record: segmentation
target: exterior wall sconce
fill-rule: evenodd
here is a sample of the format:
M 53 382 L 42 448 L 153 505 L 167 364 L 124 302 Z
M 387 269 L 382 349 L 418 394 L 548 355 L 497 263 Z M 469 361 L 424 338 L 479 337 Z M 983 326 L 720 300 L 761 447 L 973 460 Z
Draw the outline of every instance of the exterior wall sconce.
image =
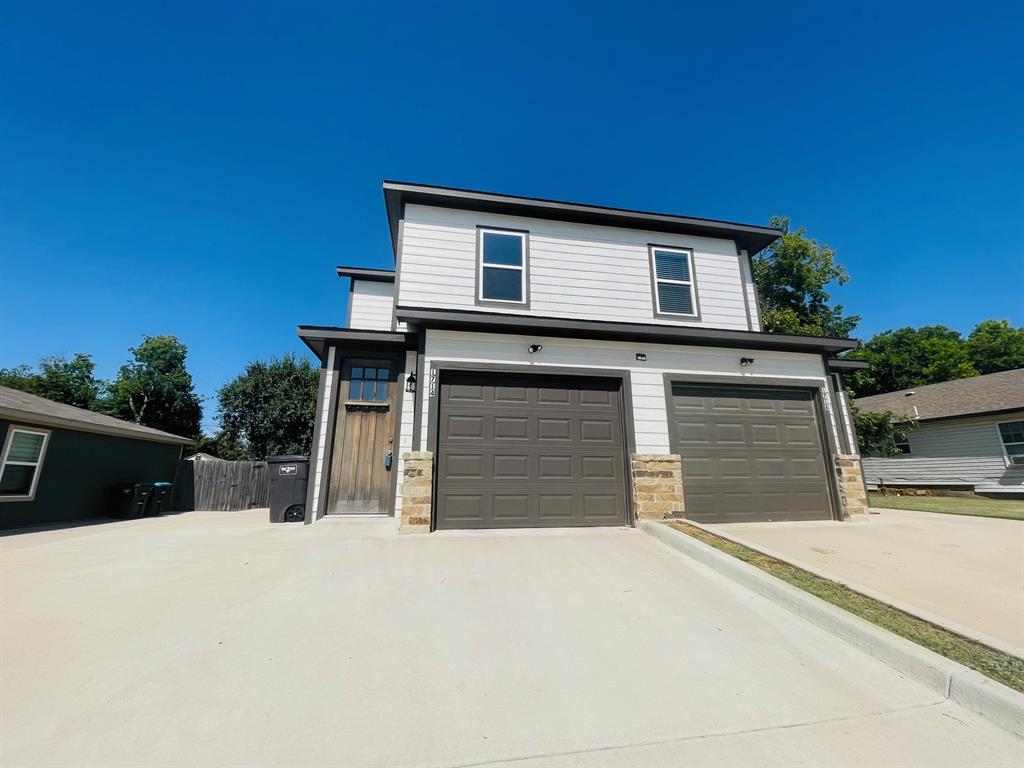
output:
M 647 362 L 647 357 L 646 353 L 636 353 L 635 357 L 637 361 L 643 362 Z
M 409 393 L 416 393 L 417 378 L 415 373 L 410 373 L 407 379 L 406 384 L 405 391 Z
M 743 357 L 740 360 L 740 364 L 742 367 L 746 367 L 754 363 L 755 361 L 753 358 Z
M 528 347 L 528 352 L 532 354 L 542 350 L 544 345 L 537 344 L 533 344 Z

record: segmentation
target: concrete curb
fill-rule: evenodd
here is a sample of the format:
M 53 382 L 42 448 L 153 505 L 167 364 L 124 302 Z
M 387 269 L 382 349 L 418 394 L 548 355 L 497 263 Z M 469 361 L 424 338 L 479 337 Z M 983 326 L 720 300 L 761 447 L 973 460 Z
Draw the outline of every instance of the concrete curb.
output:
M 688 556 L 865 652 L 910 678 L 1020 738 L 1024 738 L 1024 695 L 985 677 L 979 673 L 883 629 L 784 582 L 758 569 L 662 523 L 653 521 L 638 521 L 638 527 L 668 546 Z
M 711 534 L 730 541 L 792 565 L 820 577 L 836 582 L 875 600 L 886 604 L 917 618 L 948 630 L 963 637 L 1009 655 L 1024 659 L 1024 650 L 913 606 L 834 574 L 828 572 L 787 555 L 779 553 L 758 543 L 751 542 L 733 532 L 721 530 L 714 526 L 688 520 L 686 522 Z

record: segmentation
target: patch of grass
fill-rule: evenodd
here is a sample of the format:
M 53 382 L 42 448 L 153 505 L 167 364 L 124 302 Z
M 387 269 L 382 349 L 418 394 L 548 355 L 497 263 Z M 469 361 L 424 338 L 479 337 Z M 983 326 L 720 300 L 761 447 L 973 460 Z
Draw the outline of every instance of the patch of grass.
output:
M 1024 692 L 1024 660 L 996 650 L 861 594 L 837 582 L 823 578 L 778 559 L 763 554 L 685 523 L 670 523 L 671 527 L 758 568 L 765 572 L 874 624 L 979 672 L 986 676 L 1018 691 Z
M 1024 520 L 1024 500 L 999 500 L 980 497 L 929 497 L 907 496 L 885 496 L 873 493 L 868 495 L 870 504 L 875 507 L 972 516 L 1000 518 L 1016 520 Z

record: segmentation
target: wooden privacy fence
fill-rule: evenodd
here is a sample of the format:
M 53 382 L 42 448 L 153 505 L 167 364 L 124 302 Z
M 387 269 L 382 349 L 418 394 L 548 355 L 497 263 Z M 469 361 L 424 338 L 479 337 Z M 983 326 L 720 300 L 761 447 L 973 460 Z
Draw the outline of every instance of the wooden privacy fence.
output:
M 238 510 L 269 506 L 269 479 L 268 464 L 260 461 L 184 461 L 180 462 L 175 497 L 176 501 L 175 508 L 182 511 L 203 510 Z

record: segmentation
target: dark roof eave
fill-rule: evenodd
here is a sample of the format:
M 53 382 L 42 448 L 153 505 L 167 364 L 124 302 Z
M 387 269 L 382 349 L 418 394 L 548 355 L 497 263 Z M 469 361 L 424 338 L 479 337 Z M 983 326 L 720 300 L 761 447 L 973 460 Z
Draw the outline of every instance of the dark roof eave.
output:
M 342 278 L 350 278 L 354 280 L 361 280 L 383 282 L 394 282 L 396 273 L 392 270 L 384 270 L 342 266 L 336 266 L 337 275 Z
M 637 323 L 573 320 L 561 318 L 508 315 L 465 311 L 429 309 L 399 306 L 396 311 L 399 320 L 419 323 L 428 327 L 510 333 L 530 333 L 548 336 L 646 341 L 654 343 L 668 343 L 811 352 L 821 354 L 833 354 L 854 349 L 858 346 L 857 340 L 706 328 L 699 328 Z
M 869 368 L 869 363 L 865 361 L 840 359 L 828 359 L 828 365 L 831 370 L 838 371 L 842 371 L 863 370 Z
M 101 424 L 73 419 L 67 417 L 41 413 L 37 411 L 7 406 L 0 406 L 0 417 L 29 425 L 56 427 L 82 432 L 175 445 L 186 447 L 194 447 L 198 441 L 157 430 L 150 432 L 143 432 L 120 428 L 115 425 Z
M 409 203 L 439 206 L 590 224 L 677 233 L 732 240 L 752 257 L 781 236 L 782 232 L 775 228 L 724 221 L 583 204 L 446 187 L 386 180 L 382 184 L 385 199 L 393 250 L 397 254 L 398 222 L 403 216 L 404 205 Z
M 301 325 L 297 328 L 297 335 L 322 362 L 325 358 L 325 353 L 328 345 L 343 345 L 351 349 L 370 350 L 398 346 L 408 348 L 414 344 L 415 335 L 400 332 L 380 331 L 323 326 Z

